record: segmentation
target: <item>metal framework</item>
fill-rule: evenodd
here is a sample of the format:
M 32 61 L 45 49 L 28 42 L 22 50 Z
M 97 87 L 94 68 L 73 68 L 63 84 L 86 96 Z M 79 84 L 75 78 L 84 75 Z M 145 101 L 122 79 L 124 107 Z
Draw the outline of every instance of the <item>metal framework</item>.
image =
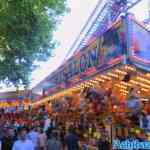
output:
M 106 31 L 109 24 L 117 19 L 122 13 L 126 13 L 128 9 L 132 8 L 134 6 L 142 0 L 105 0 L 99 0 L 98 4 L 95 9 L 91 16 L 89 18 L 86 24 L 83 28 L 81 32 L 73 44 L 68 53 L 66 56 L 66 60 L 76 52 L 83 49 L 83 48 L 87 46 L 88 41 L 94 36 L 98 36 Z M 88 28 L 88 29 L 85 27 L 89 25 L 89 21 L 92 22 Z M 88 32 L 84 33 L 84 31 L 85 30 Z M 94 21 L 90 21 L 94 19 Z M 96 16 L 93 15 L 96 14 Z

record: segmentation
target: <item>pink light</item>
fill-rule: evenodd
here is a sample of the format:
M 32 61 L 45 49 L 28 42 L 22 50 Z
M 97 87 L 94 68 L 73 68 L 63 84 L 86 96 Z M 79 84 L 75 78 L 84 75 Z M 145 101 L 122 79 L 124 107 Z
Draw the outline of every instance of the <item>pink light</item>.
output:
M 92 73 L 96 72 L 96 69 L 97 68 L 93 67 L 89 69 L 84 73 L 87 75 L 94 74 Z
M 123 59 L 123 56 L 120 56 L 114 59 L 110 60 L 108 64 L 112 64 L 110 65 L 117 63 Z

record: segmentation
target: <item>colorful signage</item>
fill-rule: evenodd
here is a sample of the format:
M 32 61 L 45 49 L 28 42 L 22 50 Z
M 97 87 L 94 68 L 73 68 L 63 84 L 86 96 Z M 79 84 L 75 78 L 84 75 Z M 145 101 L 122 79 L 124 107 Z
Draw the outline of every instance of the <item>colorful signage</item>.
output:
M 82 52 L 81 51 L 78 55 L 78 57 L 74 57 L 61 69 L 56 72 L 52 79 L 54 83 L 59 84 L 63 82 L 65 82 L 69 79 L 71 79 L 71 78 L 80 74 L 87 71 L 90 68 L 98 66 L 100 63 L 100 51 L 97 45 L 97 43 L 96 41 L 94 45 L 89 47 Z
M 106 32 L 99 38 L 96 39 L 98 40 L 83 50 L 78 53 L 77 56 L 75 56 L 66 63 L 64 67 L 58 70 L 53 76 L 54 77 L 50 80 L 52 81 L 56 84 L 61 84 L 59 83 L 65 82 L 69 79 L 78 75 L 82 75 L 90 69 L 93 68 L 97 68 L 95 67 L 100 66 L 103 64 L 107 64 L 113 60 L 123 55 L 124 52 L 126 47 L 125 38 L 125 29 L 122 21 L 120 21 L 115 24 Z M 86 76 L 88 76 L 87 73 Z
M 89 46 L 83 49 L 70 59 L 62 66 L 55 72 L 51 75 L 49 79 L 50 83 L 52 83 L 57 86 L 55 86 L 50 88 L 50 91 L 48 88 L 47 90 L 50 95 L 55 87 L 55 90 L 53 91 L 57 91 L 61 89 L 75 85 L 77 83 L 87 79 L 87 77 L 89 77 L 95 73 L 101 68 L 104 68 L 105 64 L 107 68 L 107 66 L 111 66 L 121 61 L 124 53 L 126 49 L 125 30 L 124 24 L 122 20 L 120 20 L 111 26 L 111 28 L 101 36 L 96 38 L 96 40 L 89 44 Z

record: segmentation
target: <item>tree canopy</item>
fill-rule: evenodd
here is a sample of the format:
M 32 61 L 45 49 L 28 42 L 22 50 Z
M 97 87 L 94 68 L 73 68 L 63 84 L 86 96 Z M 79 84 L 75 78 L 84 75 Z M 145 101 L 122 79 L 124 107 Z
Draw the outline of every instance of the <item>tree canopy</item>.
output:
M 53 39 L 53 32 L 56 28 L 57 25 L 61 19 L 61 16 L 67 11 L 66 4 L 66 0 L 0 0 L 0 81 L 8 84 L 12 84 L 16 86 L 20 84 L 24 84 L 25 85 L 29 83 L 29 78 L 31 73 L 35 67 L 34 64 L 35 61 L 44 61 L 51 56 L 51 52 L 55 47 L 56 43 Z

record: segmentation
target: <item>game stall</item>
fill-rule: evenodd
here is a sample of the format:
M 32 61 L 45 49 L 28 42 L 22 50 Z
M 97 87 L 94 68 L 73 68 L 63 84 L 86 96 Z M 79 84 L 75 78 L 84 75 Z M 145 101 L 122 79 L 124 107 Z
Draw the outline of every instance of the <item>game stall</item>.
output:
M 73 123 L 81 126 L 82 135 L 84 139 L 94 139 L 100 138 L 103 134 L 107 134 L 108 139 L 111 141 L 115 138 L 126 137 L 130 136 L 130 133 L 134 133 L 137 136 L 144 133 L 149 140 L 150 122 L 150 62 L 150 33 L 140 23 L 136 21 L 132 15 L 128 15 L 123 17 L 122 17 L 112 24 L 107 31 L 98 37 L 94 36 L 90 40 L 86 47 L 73 56 L 68 60 L 54 72 L 50 76 L 48 79 L 49 82 L 53 83 L 53 87 L 43 89 L 45 94 L 43 99 L 32 104 L 32 108 L 45 104 L 46 108 L 50 113 L 52 115 L 63 118 L 63 122 Z M 104 129 L 108 132 L 102 133 L 101 129 Z M 92 140 L 88 140 L 93 144 Z

